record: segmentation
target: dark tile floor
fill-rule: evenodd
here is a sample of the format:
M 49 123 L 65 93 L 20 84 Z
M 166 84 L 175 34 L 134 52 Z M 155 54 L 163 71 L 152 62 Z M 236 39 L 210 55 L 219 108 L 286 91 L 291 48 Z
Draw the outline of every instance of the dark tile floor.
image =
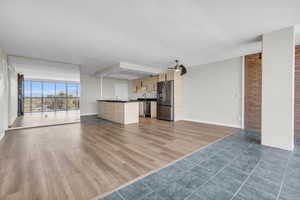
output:
M 268 147 L 260 145 L 260 138 L 258 134 L 251 132 L 242 131 L 238 133 L 227 137 L 222 140 L 196 152 L 189 156 L 171 165 L 118 190 L 98 200 L 300 200 L 300 138 L 296 139 L 296 146 L 294 152 L 287 151 Z
M 80 122 L 83 124 L 105 124 L 112 123 L 112 122 L 98 118 L 97 115 L 88 115 L 86 116 L 80 116 Z

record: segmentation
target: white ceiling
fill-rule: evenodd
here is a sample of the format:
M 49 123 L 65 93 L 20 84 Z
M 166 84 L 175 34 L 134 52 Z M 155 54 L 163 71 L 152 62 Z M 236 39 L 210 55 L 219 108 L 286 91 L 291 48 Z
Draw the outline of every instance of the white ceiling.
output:
M 95 76 L 102 77 L 100 76 L 119 79 L 123 79 L 132 80 L 144 77 L 153 75 L 157 75 L 165 71 L 160 68 L 157 68 L 133 64 L 131 63 L 121 62 L 117 64 L 117 65 L 100 70 L 95 73 Z
M 77 65 L 53 62 L 42 60 L 32 59 L 21 57 L 9 56 L 8 59 L 9 63 L 15 67 L 17 73 L 23 74 L 25 79 L 46 80 L 60 81 L 79 82 L 80 80 L 80 75 L 79 66 Z
M 146 73 L 138 73 L 134 71 L 135 72 L 127 71 L 120 71 L 122 72 L 118 72 L 105 75 L 105 77 L 113 78 L 115 79 L 119 79 L 132 80 L 137 79 L 151 75 L 152 74 Z
M 228 0 L 224 1 L 216 0 L 125 0 L 28 0 L 24 1 L 16 0 L 0 0 L 0 45 L 8 54 L 32 57 L 83 65 L 82 72 L 87 73 L 93 73 L 98 70 L 115 64 L 121 61 L 156 67 L 167 67 L 175 58 L 179 58 L 188 66 L 206 63 L 260 51 L 259 35 L 300 23 L 300 0 Z

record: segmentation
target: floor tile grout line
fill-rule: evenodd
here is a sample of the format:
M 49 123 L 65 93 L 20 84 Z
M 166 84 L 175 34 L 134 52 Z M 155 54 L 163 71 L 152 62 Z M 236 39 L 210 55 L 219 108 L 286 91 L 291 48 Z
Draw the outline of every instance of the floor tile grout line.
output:
M 138 199 L 140 199 L 147 196 L 148 195 L 154 192 L 155 192 L 152 188 L 145 183 L 140 183 L 144 185 L 149 189 L 150 189 L 149 193 L 147 193 L 140 198 Z M 140 179 L 140 181 L 144 180 L 142 179 L 144 178 Z M 137 181 L 133 183 L 139 182 Z
M 207 146 L 201 147 L 194 151 L 176 160 L 169 163 L 165 166 L 156 170 L 155 170 L 144 176 L 136 179 L 131 182 L 130 182 L 127 184 L 125 184 L 116 189 L 109 192 L 103 195 L 97 196 L 91 199 L 92 200 L 98 200 L 103 198 L 115 192 L 117 192 L 121 190 L 123 188 L 143 179 L 160 171 L 166 168 L 175 164 L 179 161 L 183 160 L 186 158 L 187 158 L 193 154 L 203 150 L 219 142 L 224 140 L 224 139 L 237 134 L 241 132 L 241 130 L 232 134 L 224 136 L 224 137 L 218 139 L 212 143 L 208 144 Z M 215 155 L 212 155 L 208 157 L 207 160 L 213 156 Z M 198 163 L 193 163 L 197 166 L 198 166 Z M 205 160 L 201 162 L 201 163 L 205 161 Z M 204 168 L 204 169 L 208 170 L 205 168 Z M 216 154 L 219 152 L 215 153 Z M 225 150 L 224 148 L 223 150 Z M 186 171 L 188 171 L 187 169 Z M 154 192 L 156 192 L 155 190 Z
M 202 160 L 199 164 L 199 162 L 190 161 L 194 164 L 196 165 L 192 167 L 193 168 L 187 169 L 185 170 L 179 167 L 177 167 L 183 170 L 181 173 L 182 174 L 183 174 L 189 171 L 195 167 L 199 167 L 201 168 L 209 171 L 210 170 L 206 168 L 202 166 L 201 167 L 201 163 L 202 163 L 209 160 L 210 159 L 218 154 L 223 151 L 228 151 L 228 150 L 221 148 L 220 149 L 222 150 L 219 150 L 206 158 L 207 159 Z M 176 162 L 169 166 L 175 165 L 178 162 L 184 160 L 185 158 L 184 159 L 176 161 Z M 241 156 L 240 155 L 243 153 L 239 154 L 235 157 Z M 200 151 L 195 152 L 193 153 L 201 152 L 201 149 Z M 237 158 L 233 158 L 232 161 L 235 159 Z M 205 149 L 204 147 L 203 151 Z M 164 169 L 163 167 L 162 171 Z M 148 176 L 144 177 L 145 178 Z
M 205 159 L 199 163 L 194 163 L 195 165 L 199 167 L 209 171 L 210 170 L 204 167 L 200 165 L 202 164 L 202 163 L 209 160 L 210 159 L 214 156 L 215 156 L 219 153 L 223 151 L 230 151 L 226 149 L 224 149 L 220 147 L 221 150 L 220 150 L 212 155 Z M 245 150 L 241 153 L 237 155 L 236 156 L 236 157 L 231 159 L 229 162 L 230 163 L 234 161 L 235 160 L 247 150 L 251 144 L 249 144 L 246 150 Z M 185 170 L 187 171 L 191 170 L 189 169 L 190 170 Z M 222 170 L 221 168 L 220 170 Z
M 178 162 L 183 160 L 189 156 L 187 156 L 183 158 L 183 159 L 175 161 L 175 162 L 171 164 L 166 166 L 155 172 L 146 176 L 131 183 L 114 191 L 100 198 L 103 198 L 115 192 L 119 194 L 118 195 L 124 200 L 128 200 L 126 198 L 122 196 L 122 195 L 119 191 L 123 188 L 127 187 L 125 186 L 130 186 L 130 185 L 135 183 L 139 181 L 141 181 L 145 178 L 156 173 L 160 172 L 160 171 L 165 169 L 176 164 Z M 203 167 L 199 165 L 201 164 L 191 161 L 192 162 L 196 165 L 190 169 L 185 170 L 179 167 L 177 167 L 184 171 L 182 171 L 181 174 L 183 174 L 189 171 L 193 168 L 197 166 L 198 167 L 201 167 L 202 169 L 209 170 Z M 222 149 L 218 151 L 209 156 L 201 162 L 201 163 L 206 161 L 208 160 L 220 152 L 225 150 L 227 149 L 220 148 Z M 152 191 L 146 194 L 139 198 L 142 198 L 149 194 L 150 194 L 153 192 L 157 193 L 158 191 L 159 190 L 154 190 L 145 183 L 141 183 L 143 184 Z M 199 149 L 199 150 L 192 153 L 189 155 L 193 155 L 195 153 L 200 152 L 215 143 L 213 143 L 208 145 L 204 148 Z M 172 181 L 175 182 L 176 182 L 176 180 Z M 221 141 L 223 140 L 218 140 Z M 161 190 L 163 190 L 162 188 Z
M 280 184 L 276 184 L 275 182 L 270 180 L 263 177 L 262 177 L 255 175 L 252 174 L 252 175 L 264 180 L 265 181 L 271 184 L 275 184 L 275 185 L 280 187 L 281 183 Z M 233 166 L 230 166 L 230 167 L 243 173 L 247 175 L 248 177 L 249 173 L 248 175 L 246 172 L 244 172 L 241 170 Z M 262 156 L 260 164 L 262 162 L 266 162 L 263 158 Z M 247 185 L 250 187 L 254 189 L 256 188 L 251 187 L 253 186 Z M 262 191 L 258 189 L 259 191 L 264 192 Z
M 276 183 L 270 180 L 266 179 L 263 177 L 261 177 L 257 175 L 252 174 L 252 175 L 261 179 L 265 181 L 270 184 L 276 185 L 276 186 L 280 187 L 281 183 L 280 184 L 276 184 Z M 263 161 L 263 160 L 262 159 L 262 161 Z M 250 185 L 250 187 L 251 187 L 251 186 Z
M 280 184 L 276 184 L 276 182 L 274 181 L 272 181 L 263 177 L 262 177 L 255 175 L 252 174 L 252 175 L 261 179 L 271 184 L 275 184 L 275 185 L 280 187 L 281 183 L 281 182 L 280 180 Z M 264 160 L 264 156 L 262 156 L 260 164 L 262 162 L 270 163 L 268 161 Z M 248 186 L 252 188 L 254 188 L 249 185 Z M 238 168 L 232 167 L 233 168 L 237 169 Z M 285 170 L 285 166 L 284 168 L 283 172 Z M 264 191 L 259 190 L 262 192 Z
M 160 172 L 160 171 L 165 169 L 176 164 L 178 162 L 183 160 L 188 157 L 188 156 L 180 160 L 178 160 L 171 164 L 153 173 L 146 176 L 131 183 L 130 184 L 120 188 L 102 197 L 102 198 L 107 196 L 115 192 L 117 192 L 121 197 L 123 200 L 127 200 L 126 198 L 122 196 L 122 195 L 119 191 L 127 186 L 131 186 L 130 185 L 135 183 L 139 181 L 141 181 L 145 178 L 156 173 Z M 200 163 L 198 163 L 191 161 L 192 162 L 196 165 L 190 169 L 187 169 L 185 170 L 179 167 L 177 167 L 184 171 L 182 171 L 181 174 L 183 174 L 189 171 L 195 167 L 197 167 L 196 166 L 206 170 L 209 170 L 204 167 L 200 166 Z M 221 149 L 223 150 L 220 150 L 207 157 L 207 158 L 202 161 L 201 162 L 201 163 L 206 161 L 208 160 L 222 151 L 227 150 L 222 148 Z M 159 190 L 154 190 L 145 183 L 141 183 L 151 190 L 150 192 L 141 197 L 140 198 L 144 197 L 149 194 L 153 192 L 157 193 L 158 191 Z M 210 144 L 204 148 L 194 152 L 191 155 L 195 153 L 200 152 L 208 147 L 215 143 L 211 143 L 213 144 Z M 171 182 L 175 182 L 178 180 L 173 180 L 175 181 L 171 181 Z M 222 141 L 221 139 L 220 141 Z M 161 190 L 163 190 L 162 188 Z
M 193 161 L 190 162 L 192 162 L 197 166 L 203 168 L 207 170 L 210 170 L 200 165 L 202 164 L 202 163 L 209 160 L 210 159 L 214 156 L 215 156 L 222 151 L 226 151 L 226 149 L 220 148 L 223 150 L 219 150 L 206 158 L 206 159 L 203 160 L 199 163 L 198 161 L 197 163 Z
M 198 188 L 199 189 L 203 186 L 205 185 L 215 177 L 221 172 L 228 166 L 232 163 L 230 162 L 228 163 L 222 168 L 214 175 L 211 177 L 199 187 L 193 190 L 192 193 L 185 198 L 183 199 L 186 200 L 191 196 L 196 193 L 197 190 L 198 192 Z
M 122 194 L 118 191 L 115 192 L 120 196 L 122 200 L 127 200 L 121 195 Z M 111 194 L 112 194 L 112 193 L 111 192 Z
M 227 164 L 222 168 L 214 175 L 210 178 L 207 181 L 197 188 L 192 190 L 191 189 L 192 193 L 185 198 L 186 199 L 195 194 L 196 190 L 197 190 L 202 187 L 214 178 L 233 162 L 239 158 L 239 156 L 246 152 L 254 144 L 250 143 L 244 151 L 236 156 L 235 158 L 229 160 Z M 224 151 L 226 151 L 231 152 L 228 149 L 220 147 L 216 147 L 217 151 L 213 153 L 201 162 L 192 162 L 196 165 L 195 166 L 189 169 L 184 170 L 181 168 L 183 171 L 180 173 L 183 174 L 189 171 L 193 168 L 197 166 L 202 168 L 208 170 L 207 168 L 201 166 L 200 164 L 208 160 Z M 257 163 L 250 173 L 248 174 L 237 168 L 233 167 L 232 168 L 236 169 L 242 172 L 247 175 L 248 175 L 244 182 L 242 182 L 242 184 L 239 188 L 237 192 L 236 191 L 231 199 L 235 198 L 236 196 L 240 191 L 243 186 L 246 185 L 247 180 L 252 176 L 255 170 L 263 160 L 262 156 L 258 161 Z M 143 184 L 146 186 L 150 189 L 149 193 L 146 194 L 139 198 L 142 198 L 149 194 L 153 192 L 157 192 L 157 190 L 152 190 L 147 184 Z M 285 176 L 287 167 L 292 154 L 288 157 L 288 161 L 285 167 L 284 172 L 284 178 Z M 209 145 L 204 148 L 194 152 L 191 155 L 205 149 L 211 145 L 218 143 L 216 142 Z M 183 160 L 189 156 L 187 156 L 183 158 L 179 160 L 178 160 L 171 164 L 169 166 L 175 165 L 176 163 L 177 162 Z M 281 188 L 280 186 L 280 190 L 278 194 L 277 198 L 277 200 L 280 194 Z M 273 182 L 263 178 L 265 180 L 269 182 L 270 183 L 275 183 Z M 281 183 L 281 187 L 284 181 L 284 179 L 282 179 Z M 232 194 L 233 193 L 225 189 L 224 190 Z M 176 182 L 176 178 L 175 180 L 170 182 Z M 250 186 L 248 186 L 254 189 L 256 189 Z M 117 192 L 121 195 L 117 189 Z M 125 199 L 122 197 L 123 200 L 127 200 Z M 225 136 L 223 139 L 226 138 Z M 222 138 L 221 140 L 218 141 L 222 141 Z M 168 166 L 165 167 L 166 169 Z M 161 170 L 164 169 L 163 167 Z M 148 176 L 144 177 L 145 178 Z
M 292 156 L 292 152 L 288 159 L 287 163 L 285 167 L 283 177 L 281 182 L 280 189 L 277 196 L 276 200 L 278 200 L 280 197 L 281 192 L 283 187 L 286 176 L 287 169 L 291 158 Z
M 272 196 L 277 198 L 275 194 L 274 196 L 272 193 L 264 191 L 259 188 L 255 188 L 254 186 L 250 185 L 249 186 L 246 182 L 244 185 L 246 185 L 248 187 L 258 191 L 258 192 L 265 193 Z
M 144 185 L 149 189 L 151 190 L 140 197 L 138 198 L 141 199 L 144 197 L 145 197 L 150 194 L 154 192 L 156 192 L 146 184 L 142 183 L 140 183 Z M 122 188 L 121 189 L 114 191 L 120 195 L 123 200 L 128 200 L 124 197 L 123 196 L 120 192 L 120 191 Z M 134 182 L 128 185 L 128 186 L 133 184 L 137 182 L 139 181 L 137 181 L 135 182 Z M 111 194 L 114 192 L 110 193 Z
M 254 172 L 256 168 L 257 168 L 259 164 L 262 160 L 262 158 L 260 158 L 256 165 L 249 174 L 248 176 L 244 181 L 238 189 L 234 194 L 232 198 L 229 200 L 233 200 L 240 191 L 242 188 L 246 183 L 248 181 L 250 177 Z
M 222 138 L 217 140 L 213 143 L 211 143 L 204 147 L 199 148 L 198 150 L 193 152 L 188 155 L 184 156 L 180 159 L 174 161 L 156 171 L 151 173 L 134 181 L 108 193 L 100 197 L 95 197 L 98 199 L 103 198 L 115 192 L 119 192 L 117 193 L 123 198 L 121 199 L 126 200 L 121 194 L 119 191 L 123 188 L 141 180 L 147 177 L 171 166 L 176 164 L 176 163 L 185 159 L 186 158 L 187 158 L 195 153 L 199 152 L 206 149 L 211 146 L 212 146 L 217 143 L 224 140 L 226 138 L 237 135 L 240 131 L 237 132 L 226 136 Z M 228 165 L 227 164 L 222 168 L 216 174 L 203 184 L 201 186 L 195 189 L 196 190 L 199 188 L 200 188 L 205 184 L 207 183 L 224 169 L 235 160 L 239 158 L 238 157 L 248 150 L 252 145 L 251 142 L 240 154 L 236 155 L 236 157 L 229 161 Z M 200 164 L 208 160 L 222 151 L 228 151 L 230 150 L 220 147 L 219 148 L 221 149 L 209 156 L 205 159 L 199 163 L 194 162 L 192 161 L 195 165 L 194 167 L 198 166 L 206 170 L 209 170 L 204 167 L 200 166 Z M 192 169 L 192 168 L 187 170 L 183 170 L 182 174 Z M 159 192 L 156 190 L 154 190 L 150 188 L 152 191 L 153 192 Z M 144 184 L 145 185 L 148 187 L 150 187 L 148 185 Z M 150 192 L 146 194 L 150 194 L 152 192 Z M 145 197 L 146 195 L 142 196 Z M 189 194 L 188 198 L 190 196 Z
M 196 165 L 192 167 L 192 168 L 184 170 L 182 168 L 178 167 L 179 168 L 183 170 L 180 174 L 181 175 L 182 175 L 187 172 L 188 172 L 192 169 L 196 167 L 202 168 L 203 169 L 208 171 L 210 170 L 200 165 L 202 163 L 210 159 L 214 156 L 221 152 L 222 151 L 226 150 L 221 148 L 222 150 L 216 152 L 209 156 L 200 163 L 196 163 L 192 161 L 190 162 L 192 162 Z M 156 193 L 158 192 L 165 189 L 164 187 L 163 189 L 158 190 L 154 190 L 152 191 Z M 177 182 L 177 179 L 173 180 L 175 181 L 171 181 L 171 183 Z M 238 154 L 237 158 L 239 156 Z M 176 164 L 176 163 L 177 162 L 173 163 Z M 196 153 L 198 152 L 193 152 Z M 145 178 L 148 176 L 144 177 Z M 180 159 L 179 161 L 181 161 Z M 171 164 L 170 166 L 172 166 Z M 206 181 L 205 183 L 207 183 Z
M 230 161 L 222 168 L 214 175 L 210 178 L 204 183 L 199 187 L 193 190 L 193 192 L 185 198 L 183 199 L 186 200 L 198 191 L 199 189 L 210 181 L 223 171 L 226 167 L 230 166 L 233 162 L 239 158 L 241 154 L 245 152 L 250 146 L 250 144 L 249 144 L 246 150 L 245 150 L 240 154 L 235 157 L 237 158 L 235 158 Z

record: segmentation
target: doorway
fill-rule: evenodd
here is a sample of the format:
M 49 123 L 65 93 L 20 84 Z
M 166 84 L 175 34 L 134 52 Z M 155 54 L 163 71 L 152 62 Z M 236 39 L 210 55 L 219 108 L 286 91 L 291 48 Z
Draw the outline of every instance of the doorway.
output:
M 261 53 L 254 54 L 245 56 L 245 100 L 244 125 L 245 129 L 260 132 L 261 130 L 261 109 L 262 77 L 262 62 Z M 295 46 L 295 94 L 294 117 L 294 124 L 295 136 L 300 137 L 300 45 Z
M 245 94 L 244 99 L 245 97 L 244 112 L 244 128 L 248 130 L 256 131 L 257 132 L 261 132 L 261 118 L 262 86 L 262 58 L 261 53 L 256 53 L 258 54 L 253 54 L 245 56 Z

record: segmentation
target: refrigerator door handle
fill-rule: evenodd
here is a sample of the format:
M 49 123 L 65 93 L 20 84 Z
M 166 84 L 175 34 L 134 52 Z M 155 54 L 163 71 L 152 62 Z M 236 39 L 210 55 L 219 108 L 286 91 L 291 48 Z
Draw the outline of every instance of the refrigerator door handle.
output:
M 157 93 L 158 104 L 159 103 L 161 103 L 162 95 L 161 93 Z

